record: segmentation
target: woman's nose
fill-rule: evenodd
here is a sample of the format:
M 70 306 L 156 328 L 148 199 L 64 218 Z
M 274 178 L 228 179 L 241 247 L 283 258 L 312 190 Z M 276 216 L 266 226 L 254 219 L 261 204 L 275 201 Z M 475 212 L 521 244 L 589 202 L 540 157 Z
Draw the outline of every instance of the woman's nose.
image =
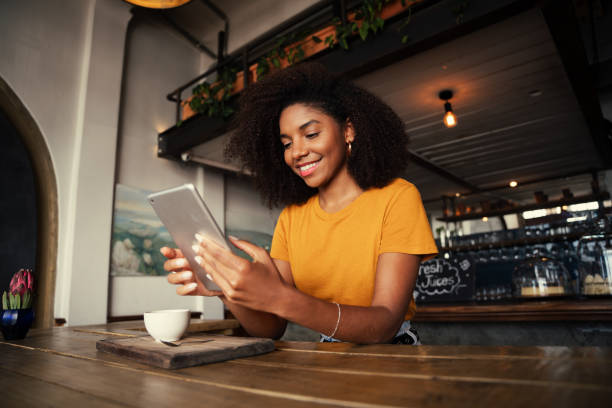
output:
M 307 155 L 308 151 L 306 145 L 303 140 L 293 140 L 293 144 L 292 155 L 294 159 L 296 159 Z

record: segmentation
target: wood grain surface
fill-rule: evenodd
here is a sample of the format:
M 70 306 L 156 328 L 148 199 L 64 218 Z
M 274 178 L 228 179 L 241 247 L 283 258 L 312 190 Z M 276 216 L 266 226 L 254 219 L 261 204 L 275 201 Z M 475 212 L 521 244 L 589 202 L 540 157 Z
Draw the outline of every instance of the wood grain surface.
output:
M 52 329 L 32 330 L 24 341 L 0 341 L 0 386 L 4 390 L 19 390 L 9 396 L 9 401 L 20 401 L 20 406 L 52 405 L 64 400 L 70 405 L 104 406 L 259 407 L 301 407 L 336 406 L 365 408 L 391 407 L 607 407 L 612 397 L 612 348 L 435 346 L 359 345 L 345 343 L 327 344 L 300 342 L 275 342 L 276 350 L 266 354 L 174 370 L 156 368 L 116 355 L 96 350 L 96 343 L 110 335 L 64 327 Z M 97 327 L 98 332 L 109 333 L 116 329 L 111 325 Z M 130 332 L 117 333 L 117 339 L 130 339 Z M 142 332 L 134 330 L 131 336 L 142 336 Z M 36 389 L 36 392 L 21 391 L 25 388 Z
M 564 298 L 562 299 L 555 299 L 516 301 L 501 303 L 476 303 L 434 304 L 418 305 L 416 314 L 413 321 L 420 322 L 479 322 L 489 321 L 493 322 L 510 321 L 612 321 L 612 298 L 602 298 L 580 299 Z
M 271 339 L 235 337 L 220 335 L 197 334 L 199 335 L 190 335 L 172 344 L 178 344 L 177 348 L 156 341 L 148 335 L 129 337 L 101 339 L 95 343 L 98 350 L 129 358 L 146 364 L 168 369 L 176 369 L 246 357 L 267 353 L 275 349 L 274 343 Z

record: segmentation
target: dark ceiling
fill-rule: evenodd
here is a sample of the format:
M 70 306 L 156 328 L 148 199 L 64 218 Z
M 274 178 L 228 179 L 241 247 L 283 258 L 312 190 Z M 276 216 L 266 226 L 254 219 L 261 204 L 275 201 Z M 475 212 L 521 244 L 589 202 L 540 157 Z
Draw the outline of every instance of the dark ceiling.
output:
M 484 189 L 505 184 L 512 180 L 524 181 L 582 172 L 606 166 L 598 152 L 545 20 L 538 10 L 532 9 L 517 16 L 449 42 L 359 78 L 358 83 L 380 96 L 392 106 L 404 121 L 411 138 L 410 149 L 438 166 L 474 185 Z M 412 165 L 405 177 L 418 185 L 425 198 L 466 192 L 465 187 L 457 185 L 422 167 Z M 449 88 L 455 91 L 451 101 L 459 124 L 450 130 L 442 124 L 443 103 L 438 97 L 438 91 Z M 496 192 L 498 196 L 515 200 L 523 197 L 509 190 Z M 565 186 L 588 191 L 589 183 L 579 185 Z

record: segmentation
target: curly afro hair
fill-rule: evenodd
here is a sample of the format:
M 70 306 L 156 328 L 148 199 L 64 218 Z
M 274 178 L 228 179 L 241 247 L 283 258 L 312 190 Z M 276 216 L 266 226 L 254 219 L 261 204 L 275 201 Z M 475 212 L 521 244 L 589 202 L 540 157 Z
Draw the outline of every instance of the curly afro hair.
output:
M 407 147 L 408 138 L 402 121 L 391 108 L 375 96 L 351 83 L 330 73 L 323 65 L 315 63 L 301 63 L 271 75 L 248 87 L 240 96 L 240 107 L 234 122 L 234 131 L 225 152 L 228 158 L 241 160 L 244 168 L 252 173 L 257 188 L 263 195 L 269 207 L 303 203 L 318 192 L 310 187 L 285 164 L 283 146 L 280 140 L 279 117 L 284 108 L 297 103 L 301 103 L 317 108 L 334 118 L 343 127 L 348 118 L 352 123 L 355 133 L 351 154 L 348 159 L 348 170 L 361 188 L 365 190 L 374 187 L 383 187 L 401 174 L 409 159 Z

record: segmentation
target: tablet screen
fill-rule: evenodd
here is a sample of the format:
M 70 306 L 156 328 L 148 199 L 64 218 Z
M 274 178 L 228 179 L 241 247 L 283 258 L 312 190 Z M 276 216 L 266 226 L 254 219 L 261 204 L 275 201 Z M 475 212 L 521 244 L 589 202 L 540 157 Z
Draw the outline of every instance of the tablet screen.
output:
M 192 184 L 187 184 L 172 188 L 151 194 L 148 197 L 150 203 L 164 225 L 189 262 L 194 272 L 206 287 L 210 290 L 221 290 L 214 282 L 207 277 L 207 273 L 195 260 L 196 255 L 192 248 L 193 244 L 197 243 L 195 236 L 196 232 L 206 236 L 225 248 L 232 249 L 204 201 Z

